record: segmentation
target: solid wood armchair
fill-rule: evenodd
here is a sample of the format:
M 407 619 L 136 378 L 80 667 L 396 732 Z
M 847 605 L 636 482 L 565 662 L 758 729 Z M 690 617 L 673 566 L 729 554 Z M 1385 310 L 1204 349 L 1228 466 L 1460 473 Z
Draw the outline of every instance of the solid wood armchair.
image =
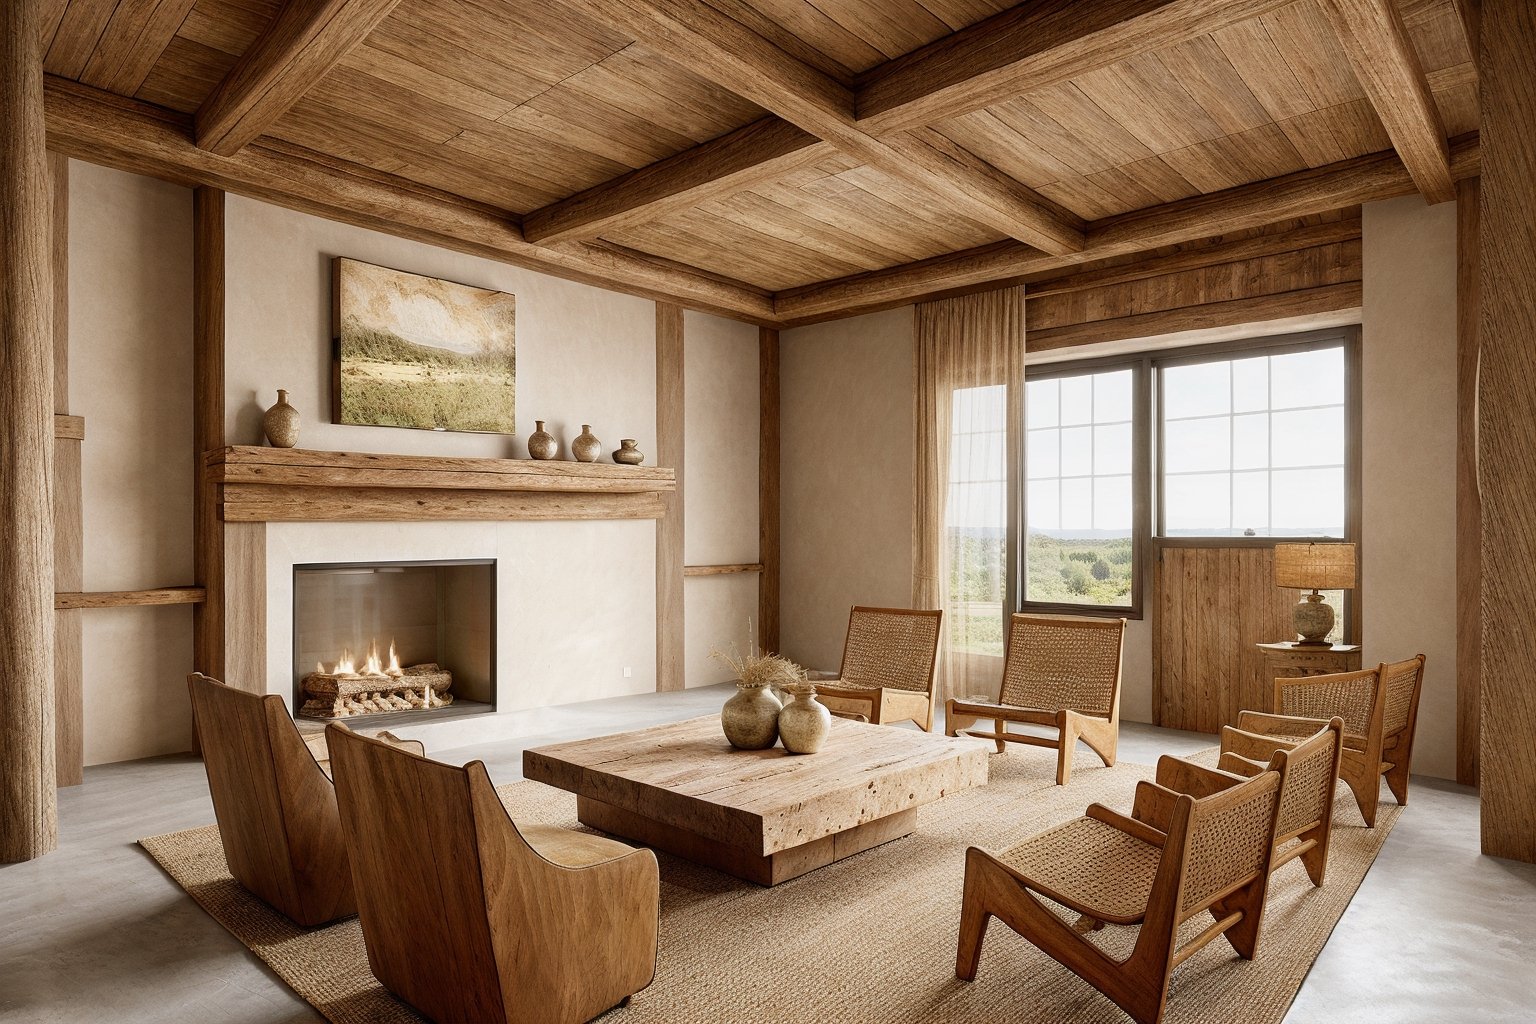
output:
M 1400 805 L 1406 805 L 1413 742 L 1425 657 L 1420 656 L 1358 672 L 1275 679 L 1274 715 L 1247 714 L 1245 729 L 1296 740 L 1294 719 L 1305 719 L 1314 729 L 1335 715 L 1344 721 L 1344 745 L 1338 776 L 1350 787 L 1367 827 L 1375 827 L 1382 775 L 1386 776 L 1389 788 Z
M 195 728 L 201 748 L 222 844 L 231 874 L 241 885 L 299 925 L 309 927 L 356 914 L 351 876 L 332 783 L 308 743 L 302 738 L 281 697 L 244 692 L 196 672 L 187 677 Z
M 845 717 L 863 715 L 873 724 L 889 724 L 909 719 L 928 732 L 933 727 L 935 671 L 943 611 L 876 608 L 855 606 L 851 611 L 840 670 L 836 679 L 814 679 L 818 700 L 832 711 Z
M 479 760 L 459 768 L 428 760 L 331 724 L 327 728 L 342 824 L 351 851 L 360 920 L 372 972 L 385 987 L 434 1021 L 583 1022 L 623 1002 L 652 981 L 656 963 L 659 885 L 656 855 L 598 836 L 550 826 L 513 823 Z
M 1058 749 L 1057 785 L 1069 782 L 1075 743 L 1080 737 L 1108 767 L 1114 765 L 1117 753 L 1122 650 L 1125 620 L 1039 616 L 1016 613 L 1010 619 L 999 700 L 968 697 L 946 701 L 946 734 L 994 739 L 1000 754 L 1008 741 Z M 1008 723 L 1055 727 L 1056 736 L 1040 736 L 1007 730 Z M 976 731 L 969 727 L 980 719 L 993 719 L 995 731 Z
M 956 966 L 957 977 L 970 981 L 976 977 L 986 925 L 994 916 L 1110 998 L 1141 1024 L 1162 1019 L 1172 970 L 1220 934 L 1246 960 L 1255 954 L 1267 887 L 1280 789 L 1280 774 L 1268 771 L 1199 799 L 1143 781 L 1137 787 L 1137 802 L 1146 803 L 1144 792 L 1156 791 L 1155 803 L 1168 807 L 1163 830 L 1094 803 L 1084 817 L 1049 830 L 999 855 L 968 848 Z M 1123 962 L 1110 956 L 1081 933 L 1099 922 L 1140 926 L 1133 951 Z M 1176 946 L 1180 923 L 1208 911 L 1216 921 L 1182 947 Z M 1042 897 L 1083 915 L 1075 927 L 1040 901 Z
M 1298 741 L 1248 730 L 1247 726 L 1254 723 L 1254 712 L 1239 712 L 1238 727 L 1222 727 L 1218 768 L 1237 776 L 1250 777 L 1270 768 L 1282 771 L 1281 809 L 1276 829 L 1276 846 L 1270 872 L 1299 857 L 1314 886 L 1324 884 L 1335 790 L 1343 746 L 1343 720 L 1335 716 L 1309 739 Z M 1293 718 L 1293 727 L 1299 734 L 1317 723 Z

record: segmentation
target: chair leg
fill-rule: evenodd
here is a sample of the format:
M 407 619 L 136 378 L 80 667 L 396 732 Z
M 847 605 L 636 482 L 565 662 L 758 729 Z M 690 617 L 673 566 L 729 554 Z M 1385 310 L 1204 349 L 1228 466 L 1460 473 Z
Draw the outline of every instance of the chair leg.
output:
M 945 701 L 945 735 L 949 737 L 957 737 L 962 730 L 969 728 L 975 724 L 978 719 L 967 715 L 960 715 L 955 712 L 956 699 L 950 698 Z
M 1002 719 L 994 719 L 995 732 L 998 737 L 1002 736 L 1006 730 L 1006 721 Z M 996 753 L 1005 753 L 1007 742 L 1000 738 L 995 738 Z
M 1408 764 L 1406 760 L 1399 762 L 1395 762 L 1390 770 L 1385 773 L 1386 782 L 1395 799 L 1400 806 L 1405 806 L 1408 801 L 1408 787 L 1409 777 Z
M 1118 724 L 1114 722 L 1094 719 L 1089 719 L 1081 722 L 1079 736 L 1098 755 L 1105 767 L 1113 767 L 1116 762 L 1118 743 Z
M 962 980 L 973 981 L 977 973 L 985 932 L 992 915 L 984 906 L 980 874 L 976 869 L 978 863 L 972 855 L 974 851 L 968 851 L 962 903 L 962 911 L 956 957 L 956 977 Z
M 1070 780 L 1073 757 L 1078 736 L 1078 723 L 1068 718 L 1066 712 L 1061 712 L 1058 716 L 1059 742 L 1056 781 L 1057 785 L 1066 785 Z
M 1240 913 L 1242 917 L 1224 932 L 1224 936 L 1237 954 L 1244 959 L 1253 960 L 1256 950 L 1266 889 L 1266 877 L 1262 876 L 1211 906 L 1210 913 L 1217 920 L 1235 912 Z
M 1357 772 L 1341 773 L 1341 778 L 1348 786 L 1355 798 L 1361 814 L 1367 827 L 1374 828 L 1379 800 L 1380 782 L 1380 775 L 1366 768 Z
M 1299 837 L 1304 841 L 1310 838 L 1317 838 L 1317 842 L 1312 848 L 1301 854 L 1300 859 L 1310 879 L 1315 887 L 1321 887 L 1325 878 L 1327 859 L 1327 848 L 1325 838 L 1326 831 L 1330 826 L 1326 822 Z

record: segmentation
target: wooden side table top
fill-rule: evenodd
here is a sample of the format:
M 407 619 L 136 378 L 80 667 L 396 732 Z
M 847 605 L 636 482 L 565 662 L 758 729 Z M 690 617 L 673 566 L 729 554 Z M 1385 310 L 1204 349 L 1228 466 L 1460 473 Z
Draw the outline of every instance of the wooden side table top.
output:
M 795 860 L 804 871 L 868 847 L 839 836 L 901 816 L 902 831 L 885 830 L 881 842 L 911 831 L 916 807 L 951 793 L 988 782 L 987 748 L 980 744 L 904 729 L 833 718 L 831 733 L 819 753 L 795 756 L 778 747 L 760 751 L 739 751 L 728 744 L 715 715 L 635 731 L 525 750 L 524 777 L 576 793 L 582 821 L 770 885 L 793 876 L 778 857 L 803 848 L 826 846 L 826 855 Z M 726 854 L 740 854 L 752 869 L 745 870 Z
M 1353 654 L 1362 650 L 1360 645 L 1335 644 L 1331 645 L 1308 645 L 1293 641 L 1270 643 L 1260 643 L 1255 646 L 1264 651 L 1287 653 Z

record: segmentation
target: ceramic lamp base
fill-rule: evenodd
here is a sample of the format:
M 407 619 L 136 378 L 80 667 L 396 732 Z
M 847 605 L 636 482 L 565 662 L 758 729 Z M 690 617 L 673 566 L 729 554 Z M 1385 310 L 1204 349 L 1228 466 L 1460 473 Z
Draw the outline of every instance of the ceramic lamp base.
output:
M 1306 596 L 1293 608 L 1293 626 L 1300 639 L 1296 644 L 1308 646 L 1330 646 L 1327 637 L 1335 624 L 1335 613 L 1333 608 L 1325 602 L 1320 592 L 1314 591 Z

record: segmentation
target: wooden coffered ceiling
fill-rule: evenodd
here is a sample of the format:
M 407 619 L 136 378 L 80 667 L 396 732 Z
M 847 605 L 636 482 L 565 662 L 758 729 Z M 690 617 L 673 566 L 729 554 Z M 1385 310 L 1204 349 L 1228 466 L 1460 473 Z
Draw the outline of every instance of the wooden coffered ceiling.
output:
M 44 0 L 49 146 L 79 158 L 230 191 L 559 274 L 772 325 L 809 322 L 1240 231 L 1416 190 L 1433 203 L 1451 198 L 1453 179 L 1477 173 L 1477 85 L 1463 0 L 1029 0 L 421 0 Z

